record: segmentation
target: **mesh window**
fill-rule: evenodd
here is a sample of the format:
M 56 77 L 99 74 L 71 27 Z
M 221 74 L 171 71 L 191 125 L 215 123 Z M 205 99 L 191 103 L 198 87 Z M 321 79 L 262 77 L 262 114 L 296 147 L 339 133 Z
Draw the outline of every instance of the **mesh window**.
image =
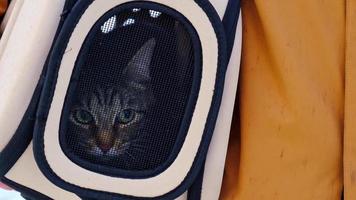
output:
M 118 11 L 111 11 L 98 21 L 87 37 L 77 61 L 68 91 L 62 117 L 61 130 L 61 145 L 68 156 L 77 163 L 88 163 L 92 165 L 132 171 L 153 170 L 160 166 L 168 160 L 175 148 L 179 149 L 186 135 L 181 135 L 182 120 L 187 118 L 186 110 L 191 97 L 193 78 L 196 74 L 195 67 L 195 55 L 191 35 L 187 30 L 187 27 L 175 18 L 161 11 L 135 7 Z

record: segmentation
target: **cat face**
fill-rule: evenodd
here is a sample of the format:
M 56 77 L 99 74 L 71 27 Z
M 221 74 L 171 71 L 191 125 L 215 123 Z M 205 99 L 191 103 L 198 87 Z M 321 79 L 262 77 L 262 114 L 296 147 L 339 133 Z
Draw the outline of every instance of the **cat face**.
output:
M 121 84 L 114 88 L 110 88 L 104 89 L 99 87 L 93 92 L 87 96 L 82 98 L 79 104 L 73 106 L 70 115 L 70 121 L 77 130 L 76 132 L 79 136 L 80 140 L 79 144 L 88 154 L 102 158 L 114 158 L 120 155 L 125 154 L 138 137 L 140 130 L 144 123 L 145 114 L 153 100 L 153 95 L 151 89 L 150 65 L 152 58 L 154 49 L 156 44 L 155 39 L 151 39 L 144 44 L 133 57 L 129 63 L 124 69 L 122 74 L 123 80 Z

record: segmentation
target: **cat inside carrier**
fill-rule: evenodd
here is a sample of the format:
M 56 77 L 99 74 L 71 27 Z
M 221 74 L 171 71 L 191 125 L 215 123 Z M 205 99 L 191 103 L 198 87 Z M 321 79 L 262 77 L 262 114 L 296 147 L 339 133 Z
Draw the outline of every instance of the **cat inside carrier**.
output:
M 0 42 L 0 124 L 0 180 L 21 192 L 27 199 L 119 199 L 162 199 L 215 200 L 219 197 L 239 70 L 241 45 L 240 0 L 155 0 L 143 1 L 121 0 L 32 0 L 12 0 L 2 23 L 3 30 Z

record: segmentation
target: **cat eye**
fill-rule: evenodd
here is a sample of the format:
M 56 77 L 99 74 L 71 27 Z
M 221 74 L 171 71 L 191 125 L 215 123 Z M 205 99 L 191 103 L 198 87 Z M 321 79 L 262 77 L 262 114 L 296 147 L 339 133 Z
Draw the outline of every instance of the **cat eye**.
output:
M 122 111 L 118 114 L 116 121 L 117 122 L 121 124 L 127 124 L 133 121 L 134 120 L 136 116 L 136 112 L 134 110 L 130 109 L 126 109 Z
M 75 111 L 74 116 L 75 119 L 78 123 L 87 125 L 92 123 L 94 120 L 94 119 L 90 112 L 89 112 L 85 110 L 80 109 Z

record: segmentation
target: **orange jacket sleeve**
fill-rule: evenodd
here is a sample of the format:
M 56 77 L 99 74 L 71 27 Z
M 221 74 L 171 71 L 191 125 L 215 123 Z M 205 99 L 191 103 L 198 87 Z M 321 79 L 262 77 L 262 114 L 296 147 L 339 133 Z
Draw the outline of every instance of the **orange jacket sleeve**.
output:
M 243 47 L 242 64 L 239 87 L 238 109 L 236 109 L 231 136 L 221 197 L 222 200 L 340 200 L 343 186 L 343 141 L 345 38 L 345 1 L 325 0 L 321 1 L 301 0 L 242 0 L 243 30 Z
M 0 16 L 2 16 L 4 14 L 8 4 L 7 0 L 0 0 Z

